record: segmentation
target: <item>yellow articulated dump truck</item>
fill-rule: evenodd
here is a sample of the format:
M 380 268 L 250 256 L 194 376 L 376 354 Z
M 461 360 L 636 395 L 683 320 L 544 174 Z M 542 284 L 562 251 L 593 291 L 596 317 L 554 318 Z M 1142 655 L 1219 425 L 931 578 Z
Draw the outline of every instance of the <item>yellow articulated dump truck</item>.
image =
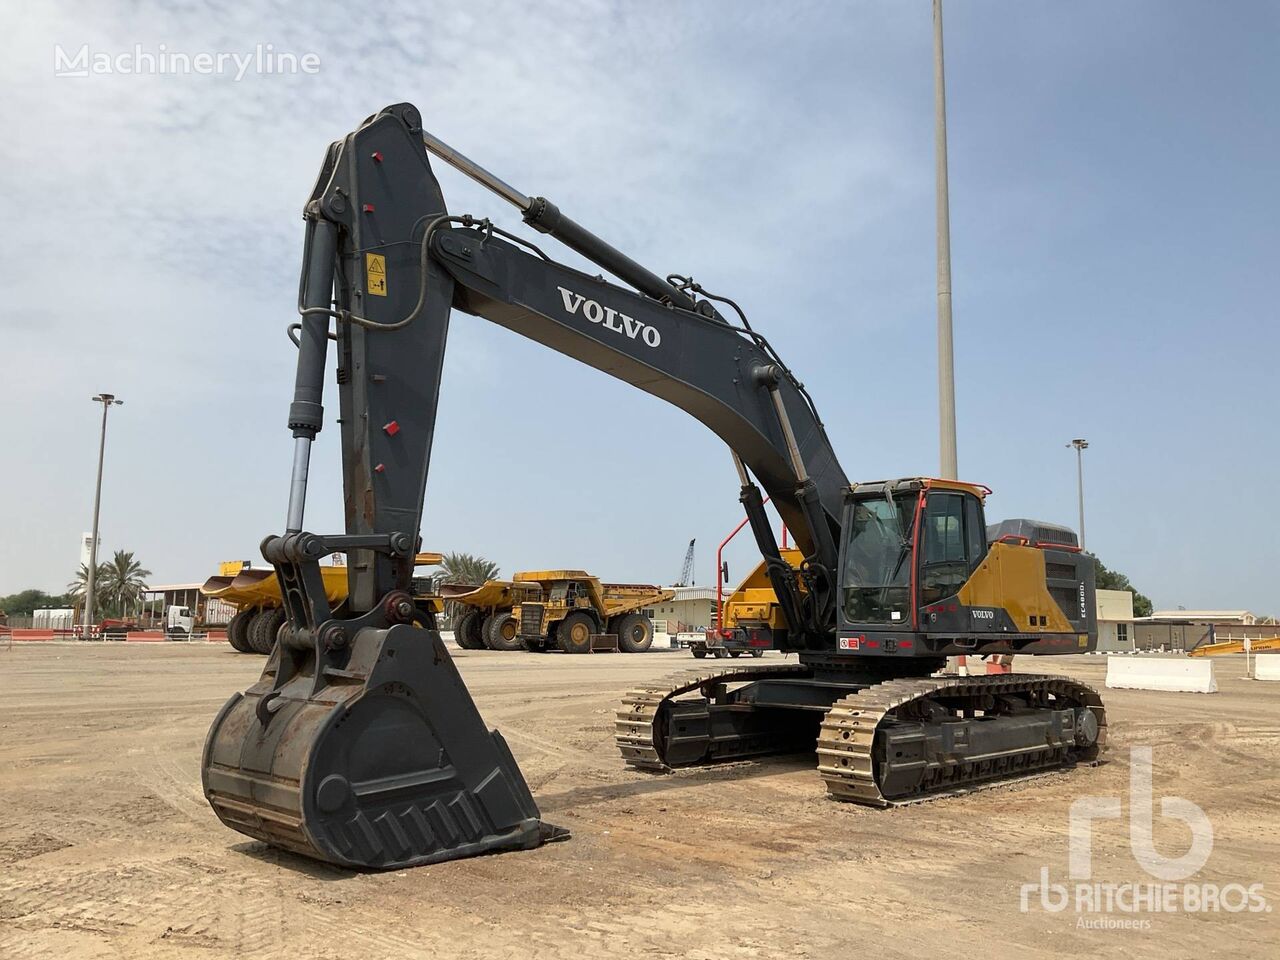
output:
M 269 654 L 275 642 L 276 634 L 287 619 L 280 587 L 274 570 L 270 567 L 254 568 L 244 561 L 222 562 L 217 576 L 210 577 L 200 588 L 203 596 L 221 599 L 234 605 L 238 611 L 227 626 L 228 643 L 238 652 Z M 342 565 L 320 567 L 327 600 L 334 606 L 346 599 L 348 588 L 347 566 Z M 443 611 L 443 603 L 435 593 L 429 580 L 414 579 L 415 601 L 437 615 Z M 438 553 L 418 553 L 415 558 L 415 567 L 438 565 L 443 556 Z
M 653 642 L 653 624 L 645 609 L 671 598 L 675 592 L 654 585 L 606 583 L 580 569 L 517 572 L 510 581 L 491 580 L 479 586 L 451 585 L 441 587 L 441 597 L 460 606 L 462 612 L 455 621 L 455 640 L 463 649 L 526 650 L 541 652 L 553 647 L 568 653 L 587 653 L 595 649 L 612 648 L 613 641 L 599 638 L 616 637 L 616 648 L 624 652 L 644 652 Z

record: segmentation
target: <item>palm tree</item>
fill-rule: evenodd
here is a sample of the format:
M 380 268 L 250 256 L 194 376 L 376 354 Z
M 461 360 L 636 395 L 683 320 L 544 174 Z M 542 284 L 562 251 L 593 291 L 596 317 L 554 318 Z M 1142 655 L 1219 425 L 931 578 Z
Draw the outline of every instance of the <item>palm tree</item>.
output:
M 89 569 L 87 564 L 81 564 L 74 579 L 67 586 L 67 594 L 77 608 L 83 607 L 86 595 Z M 99 610 L 105 598 L 104 580 L 106 576 L 107 564 L 99 563 L 97 569 L 94 588 L 95 593 L 94 602 L 95 611 Z
M 81 563 L 81 567 L 76 572 L 76 578 L 67 584 L 67 595 L 72 603 L 72 608 L 76 613 L 76 622 L 79 623 L 79 615 L 84 607 L 84 595 L 88 590 L 88 563 Z M 102 577 L 106 577 L 106 563 L 98 563 L 97 572 L 93 580 L 93 609 L 101 612 L 102 604 Z
M 462 584 L 478 586 L 491 579 L 496 579 L 501 571 L 498 564 L 477 555 L 459 552 L 452 552 L 444 554 L 436 572 L 435 580 L 442 584 Z M 446 616 L 451 624 L 455 622 L 459 605 L 452 602 L 446 602 Z
M 111 561 L 102 565 L 103 572 L 99 574 L 101 578 L 101 596 L 118 616 L 139 603 L 143 592 L 147 589 L 146 579 L 152 572 L 143 568 L 139 562 L 135 560 L 132 552 L 116 551 Z

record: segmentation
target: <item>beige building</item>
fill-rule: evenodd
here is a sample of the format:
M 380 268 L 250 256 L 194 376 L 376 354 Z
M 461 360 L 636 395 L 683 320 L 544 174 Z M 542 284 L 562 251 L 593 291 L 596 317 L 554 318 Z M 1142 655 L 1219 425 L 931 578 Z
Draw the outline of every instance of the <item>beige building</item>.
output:
M 1102 652 L 1132 651 L 1134 642 L 1133 631 L 1134 616 L 1133 609 L 1133 594 L 1126 590 L 1110 590 L 1098 589 L 1096 593 L 1096 605 L 1098 629 L 1098 640 L 1097 651 Z
M 715 599 L 716 593 L 714 587 L 672 587 L 676 594 L 672 599 L 656 605 L 652 608 L 652 618 L 656 621 L 667 621 L 667 633 L 694 632 L 703 632 L 711 627 L 715 614 Z
M 1248 610 L 1191 610 L 1180 609 L 1169 611 L 1156 611 L 1146 620 L 1153 621 L 1186 622 L 1194 624 L 1224 624 L 1251 625 L 1257 623 L 1257 617 Z

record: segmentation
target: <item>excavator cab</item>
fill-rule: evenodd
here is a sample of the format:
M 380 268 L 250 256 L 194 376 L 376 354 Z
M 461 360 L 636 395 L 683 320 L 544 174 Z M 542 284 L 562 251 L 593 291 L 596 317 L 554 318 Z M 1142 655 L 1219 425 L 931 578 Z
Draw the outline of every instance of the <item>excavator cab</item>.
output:
M 1082 554 L 1070 530 L 1032 521 L 1006 521 L 994 529 L 990 541 L 983 507 L 989 488 L 953 481 L 916 478 L 852 486 L 846 503 L 840 563 L 840 609 L 837 652 L 878 656 L 888 653 L 921 656 L 941 656 L 964 653 L 1069 652 L 1091 649 L 1096 640 L 1096 623 L 1092 616 L 1094 584 L 1092 559 Z M 1042 540 L 1006 531 L 1025 528 L 1054 531 Z

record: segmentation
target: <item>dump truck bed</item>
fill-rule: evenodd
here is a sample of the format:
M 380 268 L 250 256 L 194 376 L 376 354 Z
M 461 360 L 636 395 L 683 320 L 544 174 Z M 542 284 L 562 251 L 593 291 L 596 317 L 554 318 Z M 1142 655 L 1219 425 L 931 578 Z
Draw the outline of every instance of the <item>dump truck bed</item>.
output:
M 674 598 L 675 591 L 653 585 L 604 583 L 602 587 L 604 603 L 606 614 L 610 617 L 639 610 Z
M 529 594 L 537 595 L 542 589 L 535 584 L 517 584 L 510 581 L 490 580 L 479 586 L 462 584 L 444 584 L 439 587 L 440 596 L 444 599 L 479 608 L 498 608 L 509 607 L 525 599 L 530 599 Z
M 208 578 L 200 589 L 201 594 L 207 597 L 220 599 L 233 604 L 239 608 L 279 606 L 283 601 L 281 590 L 274 569 L 265 567 L 243 569 L 233 576 L 220 575 Z M 347 566 L 320 566 L 327 600 L 333 605 L 346 599 L 348 587 Z M 443 556 L 438 553 L 418 553 L 415 558 L 415 566 L 437 565 Z

